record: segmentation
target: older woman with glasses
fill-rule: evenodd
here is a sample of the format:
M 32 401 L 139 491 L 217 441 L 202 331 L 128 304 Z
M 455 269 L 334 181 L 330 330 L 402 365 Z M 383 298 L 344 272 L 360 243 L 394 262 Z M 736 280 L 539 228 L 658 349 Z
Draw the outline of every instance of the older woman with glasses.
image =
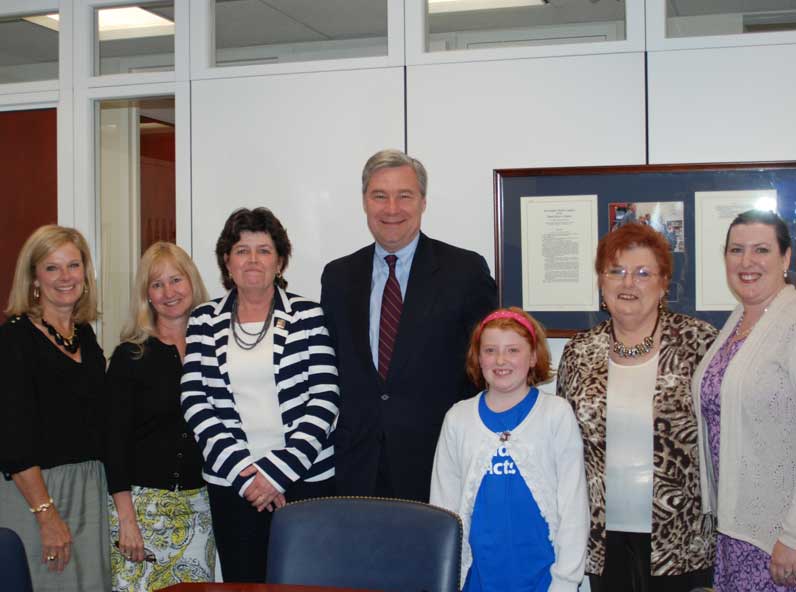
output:
M 558 371 L 557 391 L 571 402 L 582 432 L 591 511 L 591 527 L 586 570 L 593 592 L 654 591 L 685 592 L 710 583 L 714 549 L 712 523 L 701 514 L 696 421 L 690 394 L 690 381 L 695 368 L 715 338 L 715 328 L 695 318 L 668 312 L 663 305 L 672 270 L 672 257 L 666 239 L 647 224 L 629 223 L 603 237 L 598 246 L 595 267 L 609 319 L 574 337 L 565 347 Z

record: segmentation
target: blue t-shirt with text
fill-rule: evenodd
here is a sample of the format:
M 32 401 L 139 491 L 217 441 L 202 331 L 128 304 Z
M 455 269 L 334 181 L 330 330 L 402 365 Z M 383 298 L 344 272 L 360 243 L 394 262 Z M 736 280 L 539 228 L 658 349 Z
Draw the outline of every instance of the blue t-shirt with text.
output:
M 547 592 L 551 583 L 550 567 L 555 562 L 555 553 L 549 538 L 549 529 L 530 490 L 505 447 L 501 444 L 496 451 L 491 464 L 484 476 L 477 494 L 472 516 L 469 542 L 472 550 L 473 562 L 467 576 L 463 592 Z M 532 387 L 525 398 L 511 409 L 498 413 L 491 411 L 486 404 L 485 393 L 481 397 L 479 403 L 479 416 L 489 430 L 498 433 L 509 432 L 517 427 L 529 414 L 538 397 L 538 390 Z

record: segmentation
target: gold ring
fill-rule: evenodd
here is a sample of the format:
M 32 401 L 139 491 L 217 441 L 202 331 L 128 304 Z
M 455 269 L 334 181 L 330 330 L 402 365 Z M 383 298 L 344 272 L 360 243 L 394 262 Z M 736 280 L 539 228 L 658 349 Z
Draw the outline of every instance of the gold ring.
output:
M 45 558 L 49 561 L 53 561 L 57 559 L 57 556 L 55 555 L 49 555 Z

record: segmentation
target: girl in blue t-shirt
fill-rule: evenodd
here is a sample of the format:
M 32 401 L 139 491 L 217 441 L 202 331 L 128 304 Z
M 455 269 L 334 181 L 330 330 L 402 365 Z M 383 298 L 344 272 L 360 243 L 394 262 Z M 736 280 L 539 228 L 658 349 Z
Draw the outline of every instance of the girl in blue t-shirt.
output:
M 552 376 L 550 357 L 543 329 L 533 318 L 517 307 L 492 312 L 474 329 L 467 358 L 467 374 L 483 391 L 477 396 L 454 405 L 445 417 L 435 457 L 431 488 L 431 502 L 461 514 L 467 541 L 462 553 L 463 591 L 468 592 L 517 592 L 576 591 L 583 576 L 589 523 L 589 515 L 581 437 L 572 409 L 563 399 L 540 392 L 534 385 L 549 381 Z

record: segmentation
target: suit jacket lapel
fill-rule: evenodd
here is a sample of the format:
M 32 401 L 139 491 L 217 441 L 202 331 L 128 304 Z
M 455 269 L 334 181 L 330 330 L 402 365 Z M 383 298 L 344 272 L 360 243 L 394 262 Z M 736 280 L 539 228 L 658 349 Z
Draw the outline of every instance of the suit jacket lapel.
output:
M 228 392 L 232 394 L 231 386 L 227 368 L 227 355 L 231 324 L 233 303 L 237 297 L 237 292 L 233 289 L 223 297 L 216 307 L 215 313 L 216 317 L 227 315 L 225 319 L 215 324 L 213 330 L 215 334 L 216 354 L 216 358 L 219 363 L 219 373 L 224 381 Z
M 351 339 L 354 349 L 363 362 L 363 367 L 371 369 L 375 378 L 379 378 L 377 370 L 373 365 L 369 334 L 370 310 L 370 300 L 373 266 L 373 259 L 375 246 L 371 245 L 370 247 L 361 251 L 355 260 L 355 269 L 352 275 L 352 284 L 347 292 L 349 296 L 347 304 L 349 308 L 349 317 L 352 321 L 351 332 Z
M 429 314 L 437 293 L 434 284 L 434 276 L 438 266 L 431 241 L 425 235 L 421 233 L 410 271 L 398 333 L 388 375 L 388 381 L 402 371 L 411 357 L 423 343 L 425 335 L 431 330 Z
M 286 338 L 290 331 L 289 327 L 291 310 L 289 304 L 286 293 L 280 288 L 276 287 L 274 294 L 275 301 L 274 306 L 274 316 L 271 323 L 274 325 L 273 336 L 273 356 L 272 361 L 278 395 L 279 393 L 279 371 L 283 355 Z

